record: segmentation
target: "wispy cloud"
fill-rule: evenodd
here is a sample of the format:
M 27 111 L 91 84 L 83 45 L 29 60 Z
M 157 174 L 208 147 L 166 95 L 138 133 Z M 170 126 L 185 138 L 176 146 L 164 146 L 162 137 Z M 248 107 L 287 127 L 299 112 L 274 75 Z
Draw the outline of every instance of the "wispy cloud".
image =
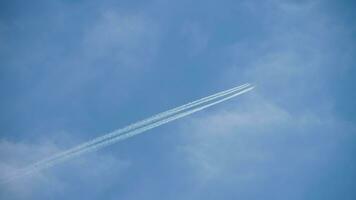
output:
M 84 186 L 90 186 L 98 190 L 89 191 L 88 196 L 95 193 L 106 185 L 120 182 L 122 174 L 130 165 L 130 161 L 122 159 L 118 156 L 107 153 L 95 153 L 66 163 L 66 165 L 61 165 L 58 167 L 42 171 L 38 171 L 25 179 L 15 180 L 6 184 L 2 184 L 0 188 L 0 198 L 5 199 L 18 199 L 45 198 L 51 195 L 52 192 L 69 191 L 76 191 Z M 27 165 L 39 159 L 61 151 L 66 148 L 68 144 L 80 140 L 67 133 L 61 132 L 55 140 L 47 137 L 35 143 L 16 143 L 4 140 L 0 142 L 1 157 L 0 170 L 2 178 L 6 177 Z M 54 141 L 63 140 L 62 144 L 55 144 Z M 94 171 L 90 166 L 96 166 Z M 73 176 L 78 177 L 73 180 Z M 101 184 L 97 184 L 98 180 Z M 46 186 L 45 190 L 42 189 Z M 52 136 L 57 134 L 51 134 Z
M 196 117 L 189 124 L 182 126 L 181 134 L 185 142 L 178 148 L 185 157 L 195 182 L 198 186 L 192 193 L 204 194 L 196 196 L 203 199 L 205 193 L 212 190 L 227 190 L 233 185 L 234 194 L 265 198 L 272 197 L 274 192 L 278 192 L 282 196 L 287 197 L 290 191 L 298 193 L 301 198 L 314 192 L 304 189 L 316 184 L 317 180 L 328 176 L 326 171 L 338 168 L 342 168 L 340 164 L 329 164 L 339 162 L 339 156 L 350 157 L 352 145 L 348 141 L 355 139 L 354 132 L 356 127 L 352 124 L 335 115 L 334 101 L 338 97 L 330 96 L 330 88 L 336 82 L 330 82 L 336 66 L 329 64 L 340 57 L 340 52 L 336 52 L 332 49 L 334 42 L 340 38 L 350 41 L 350 37 L 343 37 L 342 29 L 327 29 L 333 26 L 333 20 L 320 11 L 320 5 L 316 3 L 297 5 L 290 3 L 275 2 L 275 4 L 262 4 L 270 9 L 262 14 L 266 16 L 262 20 L 269 28 L 259 40 L 247 39 L 236 43 L 226 48 L 226 54 L 230 59 L 230 65 L 222 76 L 222 82 L 234 82 L 237 78 L 250 80 L 259 86 L 254 95 L 233 106 L 227 107 L 223 110 Z M 255 2 L 249 2 L 247 6 L 255 5 L 250 9 L 257 9 Z M 274 187 L 286 188 L 283 192 Z M 264 190 L 268 190 L 269 196 L 265 196 Z M 314 22 L 311 18 L 319 20 Z M 332 56 L 330 51 L 335 52 Z
M 337 162 L 339 154 L 343 151 L 339 146 L 349 145 L 347 141 L 354 138 L 352 133 L 356 129 L 352 125 L 329 116 L 320 116 L 314 113 L 292 113 L 273 103 L 270 103 L 257 94 L 246 99 L 238 105 L 203 116 L 195 118 L 181 128 L 181 132 L 184 142 L 179 148 L 190 168 L 193 179 L 198 186 L 194 192 L 199 193 L 214 187 L 223 188 L 233 184 L 236 191 L 242 194 L 250 194 L 245 191 L 253 191 L 253 188 L 268 187 L 290 181 L 294 191 L 299 191 L 301 195 L 305 195 L 307 191 L 302 191 L 306 184 L 312 184 L 317 177 L 324 175 L 317 170 L 328 166 L 330 162 Z

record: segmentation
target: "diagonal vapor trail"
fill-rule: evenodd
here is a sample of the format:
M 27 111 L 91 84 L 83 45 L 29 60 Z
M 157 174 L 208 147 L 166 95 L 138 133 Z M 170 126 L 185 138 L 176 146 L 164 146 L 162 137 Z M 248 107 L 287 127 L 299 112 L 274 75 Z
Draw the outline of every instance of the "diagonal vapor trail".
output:
M 196 106 L 198 105 L 212 100 L 239 90 L 241 90 L 251 85 L 247 83 L 237 87 L 214 94 L 186 104 L 158 114 L 146 119 L 133 124 L 96 138 L 92 140 L 65 151 L 59 153 L 46 159 L 33 164 L 32 167 L 34 167 L 43 163 L 47 163 L 54 160 L 59 159 L 66 156 L 74 153 L 88 147 L 96 144 L 97 143 L 125 133 L 127 132 L 143 126 L 169 116 Z
M 49 158 L 36 163 L 20 171 L 9 179 L 12 180 L 23 176 L 32 174 L 33 173 L 52 166 L 59 163 L 71 158 L 81 155 L 88 152 L 95 151 L 102 148 L 117 142 L 149 130 L 167 123 L 178 119 L 194 113 L 217 104 L 247 92 L 255 88 L 249 84 L 245 84 L 240 86 L 212 95 L 203 98 L 178 107 L 161 113 L 149 118 L 145 120 L 140 121 L 136 123 L 103 136 L 93 139 L 93 140 L 63 152 L 55 155 Z

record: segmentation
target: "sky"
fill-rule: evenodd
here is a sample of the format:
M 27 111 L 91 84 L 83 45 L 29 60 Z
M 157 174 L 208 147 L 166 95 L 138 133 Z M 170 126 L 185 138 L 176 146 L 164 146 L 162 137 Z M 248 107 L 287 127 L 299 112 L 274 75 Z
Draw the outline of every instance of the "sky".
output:
M 0 186 L 0 199 L 16 200 L 21 199 L 201 199 L 339 199 L 350 200 L 356 198 L 356 88 L 356 4 L 352 1 L 300 0 L 275 0 L 259 1 L 255 0 L 155 1 L 104 0 L 100 1 L 41 0 L 37 1 L 3 0 L 0 4 L 0 177 L 4 177 L 14 171 L 53 154 L 157 113 L 214 93 L 248 82 L 257 86 L 253 91 L 203 111 L 94 152 L 57 165 L 31 176 Z

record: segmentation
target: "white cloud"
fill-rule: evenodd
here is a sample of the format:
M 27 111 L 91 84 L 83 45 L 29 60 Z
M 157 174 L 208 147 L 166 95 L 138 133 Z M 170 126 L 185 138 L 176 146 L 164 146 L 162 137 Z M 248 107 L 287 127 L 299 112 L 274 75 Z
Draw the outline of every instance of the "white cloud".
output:
M 201 186 L 227 183 L 232 184 L 240 190 L 256 187 L 260 184 L 271 184 L 275 181 L 282 182 L 289 179 L 294 181 L 300 179 L 305 180 L 316 178 L 313 174 L 336 158 L 338 146 L 352 137 L 351 130 L 348 125 L 329 116 L 319 116 L 315 113 L 304 113 L 298 114 L 289 112 L 275 104 L 268 102 L 256 93 L 241 101 L 232 107 L 195 118 L 187 125 L 181 129 L 185 142 L 179 148 L 192 172 L 195 181 Z M 341 135 L 339 130 L 344 130 Z
M 128 168 L 130 164 L 128 161 L 120 159 L 117 155 L 112 155 L 109 153 L 104 153 L 96 152 L 73 159 L 48 169 L 43 170 L 29 176 L 25 176 L 0 185 L 0 198 L 13 199 L 48 198 L 52 193 L 64 191 L 77 191 L 84 187 L 88 188 L 88 194 L 96 194 L 100 191 L 104 191 L 104 188 L 111 184 L 119 182 L 119 178 L 124 170 Z M 65 149 L 68 144 L 72 143 L 73 139 L 68 136 L 62 137 L 67 141 L 65 146 L 53 143 L 54 139 L 48 139 L 40 141 L 35 144 L 25 143 L 15 143 L 4 140 L 0 141 L 0 155 L 1 159 L 0 166 L 0 179 L 5 180 L 18 170 L 55 153 Z M 46 191 L 41 190 L 46 185 Z
M 194 118 L 190 123 L 182 128 L 182 132 L 185 142 L 180 148 L 198 183 L 212 187 L 225 183 L 232 185 L 239 191 L 292 181 L 296 182 L 295 192 L 311 183 L 310 179 L 317 179 L 318 168 L 323 168 L 336 159 L 341 150 L 336 148 L 352 137 L 351 133 L 355 129 L 355 125 L 350 125 L 333 115 L 333 99 L 329 96 L 327 80 L 332 76 L 329 61 L 335 59 L 326 53 L 331 41 L 335 39 L 338 33 L 333 31 L 325 32 L 325 28 L 332 25 L 324 18 L 317 22 L 304 21 L 306 16 L 321 17 L 317 12 L 308 12 L 312 8 L 311 4 L 305 4 L 298 6 L 298 14 L 283 15 L 276 9 L 272 15 L 268 15 L 269 35 L 258 41 L 248 40 L 234 44 L 227 48 L 226 54 L 231 56 L 231 67 L 226 70 L 222 78 L 225 84 L 233 85 L 237 81 L 246 80 L 257 85 L 256 90 L 236 100 L 236 106 L 198 117 Z M 287 5 L 283 5 L 283 9 L 297 9 Z M 285 16 L 281 19 L 275 17 Z M 307 15 L 302 17 L 301 13 Z

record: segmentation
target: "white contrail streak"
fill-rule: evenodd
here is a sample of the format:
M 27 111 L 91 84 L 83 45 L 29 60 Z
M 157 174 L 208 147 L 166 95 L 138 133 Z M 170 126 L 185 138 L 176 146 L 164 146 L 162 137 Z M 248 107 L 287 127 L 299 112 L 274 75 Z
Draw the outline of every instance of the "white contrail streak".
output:
M 153 122 L 177 113 L 204 103 L 220 97 L 245 88 L 251 85 L 247 83 L 237 87 L 214 94 L 192 102 L 186 104 L 172 109 L 158 114 L 146 119 L 133 124 L 126 127 L 101 136 L 70 149 L 59 153 L 46 159 L 33 164 L 32 167 L 34 167 L 43 163 L 47 163 L 60 158 L 74 153 L 90 146 L 94 145 L 99 142 L 101 142 L 108 139 L 125 133 Z
M 249 91 L 255 87 L 248 87 L 249 83 L 241 86 L 230 89 L 201 99 L 184 105 L 159 114 L 147 119 L 134 124 L 127 127 L 95 139 L 91 141 L 78 146 L 69 150 L 63 152 L 52 157 L 36 163 L 24 169 L 12 177 L 12 179 L 31 174 L 35 172 L 52 166 L 56 164 L 76 156 L 78 156 L 84 153 L 94 151 L 117 142 L 120 141 L 162 125 L 174 120 L 181 118 L 217 104 Z M 207 103 L 213 100 L 220 98 L 220 99 L 211 103 Z M 182 112 L 182 111 L 189 109 L 188 111 Z

